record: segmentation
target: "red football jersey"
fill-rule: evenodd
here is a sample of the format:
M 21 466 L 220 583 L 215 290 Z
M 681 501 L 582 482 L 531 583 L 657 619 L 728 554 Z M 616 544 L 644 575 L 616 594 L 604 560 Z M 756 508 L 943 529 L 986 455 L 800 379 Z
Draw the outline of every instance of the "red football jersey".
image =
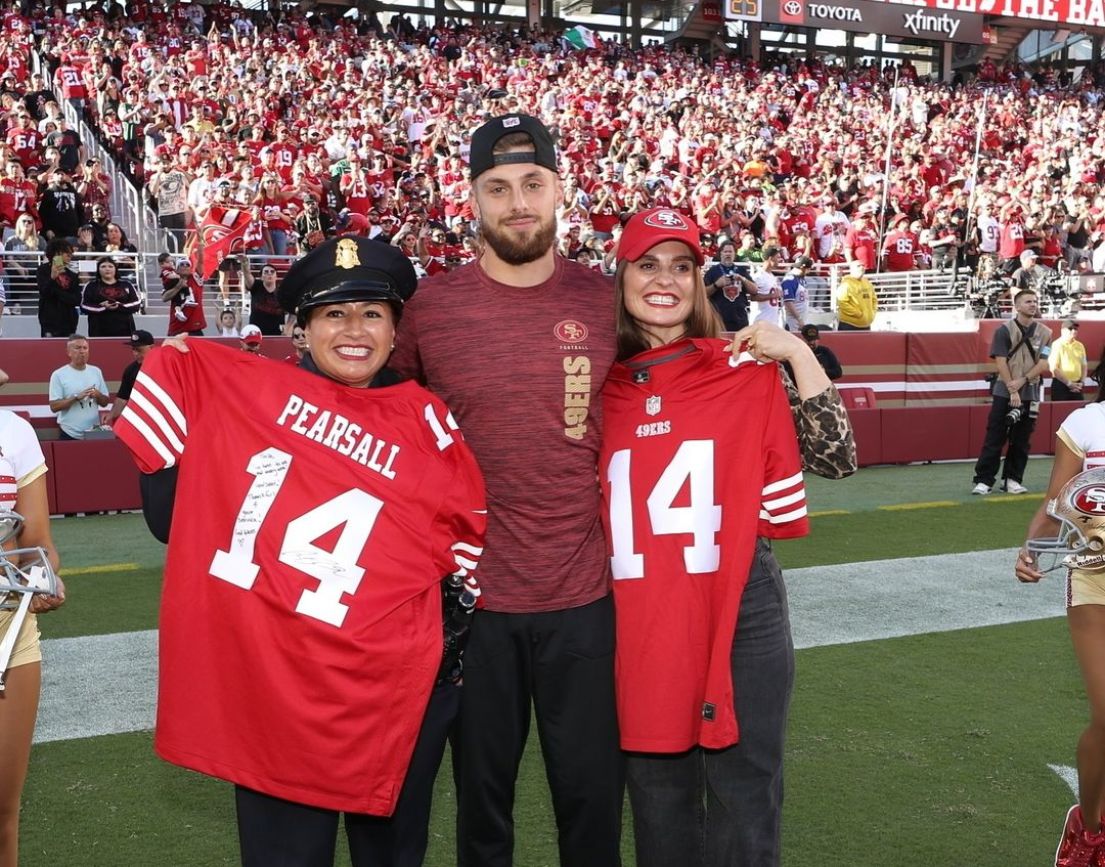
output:
M 722 340 L 692 340 L 653 349 L 613 368 L 603 390 L 604 433 L 600 464 L 616 609 L 616 683 L 621 745 L 626 750 L 664 753 L 685 751 L 695 745 L 721 749 L 739 740 L 730 659 L 740 603 L 758 537 L 789 538 L 807 534 L 808 524 L 797 435 L 776 364 L 734 363 Z
M 376 389 L 353 389 L 286 364 L 196 340 L 188 353 L 157 349 L 144 361 L 127 407 L 115 428 L 144 473 L 180 465 L 160 616 L 159 693 L 155 749 L 167 761 L 291 801 L 337 810 L 390 816 L 395 805 L 442 657 L 442 576 L 471 572 L 482 553 L 486 516 L 483 482 L 474 458 L 444 404 L 414 382 Z

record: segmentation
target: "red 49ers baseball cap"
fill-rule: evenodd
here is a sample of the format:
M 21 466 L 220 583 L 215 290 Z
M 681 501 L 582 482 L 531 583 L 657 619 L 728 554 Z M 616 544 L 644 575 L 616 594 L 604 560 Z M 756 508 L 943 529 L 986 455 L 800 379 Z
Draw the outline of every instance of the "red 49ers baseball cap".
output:
M 636 261 L 657 244 L 670 240 L 681 241 L 689 247 L 698 265 L 703 265 L 705 260 L 701 247 L 700 230 L 696 223 L 681 213 L 668 208 L 655 208 L 634 215 L 625 226 L 620 238 L 616 255 L 617 262 Z

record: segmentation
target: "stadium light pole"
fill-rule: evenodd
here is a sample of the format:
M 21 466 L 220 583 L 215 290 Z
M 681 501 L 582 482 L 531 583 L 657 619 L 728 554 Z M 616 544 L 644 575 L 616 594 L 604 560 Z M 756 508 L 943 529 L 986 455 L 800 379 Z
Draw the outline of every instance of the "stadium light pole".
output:
M 890 114 L 888 126 L 882 196 L 878 216 L 878 246 L 876 252 L 876 273 L 880 273 L 883 259 L 882 251 L 885 229 L 885 215 L 889 190 L 890 180 L 893 134 L 895 130 L 898 111 L 897 101 L 897 91 L 900 68 L 896 63 L 894 70 L 894 79 L 890 94 Z
M 989 91 L 984 91 L 982 100 L 979 107 L 979 114 L 976 129 L 975 144 L 971 177 L 971 186 L 968 204 L 968 209 L 965 242 L 969 242 L 970 234 L 972 230 L 972 223 L 976 221 L 974 207 L 978 182 L 978 168 L 982 135 L 985 121 Z

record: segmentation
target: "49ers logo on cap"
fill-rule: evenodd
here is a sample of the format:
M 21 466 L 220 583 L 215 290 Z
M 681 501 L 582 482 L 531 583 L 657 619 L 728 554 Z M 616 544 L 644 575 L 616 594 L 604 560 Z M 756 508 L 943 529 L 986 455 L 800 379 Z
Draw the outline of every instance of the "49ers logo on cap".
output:
M 567 343 L 579 343 L 586 340 L 589 332 L 585 325 L 575 320 L 563 320 L 554 327 L 554 334 L 558 340 Z
M 669 230 L 678 230 L 689 231 L 689 226 L 684 218 L 679 213 L 669 210 L 660 210 L 647 216 L 643 221 L 644 224 L 651 227 Z
M 1082 513 L 1096 516 L 1105 514 L 1105 485 L 1093 484 L 1081 488 L 1074 492 L 1072 499 L 1073 505 Z

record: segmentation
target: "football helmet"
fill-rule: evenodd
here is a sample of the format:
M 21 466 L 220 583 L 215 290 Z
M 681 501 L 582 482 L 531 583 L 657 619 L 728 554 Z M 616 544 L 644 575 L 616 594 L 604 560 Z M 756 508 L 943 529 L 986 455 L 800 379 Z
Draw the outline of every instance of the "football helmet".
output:
M 8 510 L 0 510 L 0 609 L 14 609 L 14 613 L 4 634 L 0 634 L 0 693 L 5 689 L 4 678 L 19 633 L 30 608 L 33 594 L 57 595 L 57 577 L 42 547 L 28 548 L 7 548 L 3 546 L 16 540 L 25 521 L 18 513 Z
M 1066 483 L 1057 496 L 1048 503 L 1047 514 L 1061 525 L 1056 537 L 1029 540 L 1025 547 L 1034 554 L 1055 554 L 1055 563 L 1046 572 L 1061 566 L 1086 570 L 1105 570 L 1105 466 L 1081 472 Z
M 57 579 L 43 548 L 3 548 L 6 544 L 17 538 L 25 520 L 18 513 L 8 510 L 0 510 L 0 609 L 18 608 L 22 595 L 38 593 L 56 595 Z

